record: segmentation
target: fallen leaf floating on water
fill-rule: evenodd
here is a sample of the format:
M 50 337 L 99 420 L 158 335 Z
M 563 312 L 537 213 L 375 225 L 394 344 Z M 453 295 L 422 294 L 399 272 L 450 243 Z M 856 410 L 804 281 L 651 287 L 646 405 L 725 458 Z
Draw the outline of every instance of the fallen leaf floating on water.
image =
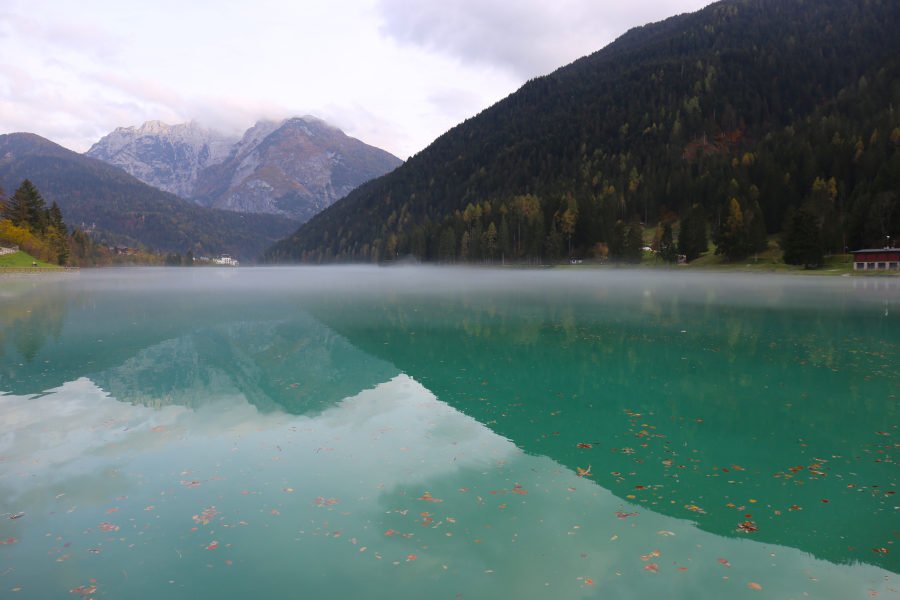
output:
M 590 578 L 585 578 L 585 583 L 586 583 L 590 585 L 594 585 L 594 581 Z
M 726 567 L 731 567 L 731 563 L 726 559 L 722 558 L 718 558 L 717 561 L 719 563 Z
M 218 547 L 218 543 L 217 541 L 213 541 L 204 549 L 208 550 L 212 550 L 217 548 Z
M 881 547 L 883 548 L 873 548 L 873 551 L 877 553 L 887 554 L 890 552 L 889 549 L 885 548 Z
M 314 498 L 313 502 L 319 506 L 325 505 L 326 506 L 331 506 L 336 504 L 340 501 L 336 498 L 325 498 L 321 496 Z M 290 487 L 286 491 L 293 491 Z
M 417 499 L 418 500 L 438 503 L 443 502 L 443 500 L 434 498 L 429 492 L 425 492 L 423 496 Z
M 586 443 L 578 443 L 577 445 L 576 443 L 576 448 L 585 448 L 589 449 L 593 447 L 592 444 Z
M 658 557 L 662 554 L 659 550 L 655 550 L 651 552 L 651 553 L 643 555 L 640 556 L 641 560 L 645 562 Z
M 192 518 L 196 523 L 201 524 L 208 524 L 210 520 L 220 513 L 216 509 L 213 505 L 204 509 L 204 511 L 199 515 L 193 515 Z
M 649 563 L 642 568 L 645 568 L 643 569 L 652 573 L 659 573 L 659 568 L 658 564 L 654 563 Z
M 749 582 L 748 585 L 751 589 L 758 590 L 762 590 L 762 586 L 760 584 L 753 582 Z
M 96 593 L 98 589 L 96 585 L 93 583 L 86 586 L 84 585 L 68 590 L 73 594 L 78 594 L 84 596 Z M 96 580 L 91 580 L 93 582 Z
M 743 532 L 747 533 L 754 532 L 758 531 L 758 526 L 752 521 L 748 520 L 738 524 L 737 530 Z
M 9 519 L 13 520 L 18 519 L 26 515 L 25 514 L 24 512 L 20 513 L 12 514 L 9 516 Z
M 104 522 L 98 525 L 98 529 L 105 532 L 118 531 L 119 527 L 108 522 Z
M 577 471 L 577 476 L 579 477 L 583 477 L 591 475 L 591 465 L 589 465 L 587 469 L 583 469 L 579 467 L 576 467 Z
M 616 511 L 615 516 L 620 519 L 623 519 L 634 516 L 636 516 L 639 514 L 636 512 L 629 512 Z
M 5 545 L 9 544 L 18 543 L 19 541 L 18 539 L 14 538 L 11 537 L 6 540 L 0 540 L 0 545 Z

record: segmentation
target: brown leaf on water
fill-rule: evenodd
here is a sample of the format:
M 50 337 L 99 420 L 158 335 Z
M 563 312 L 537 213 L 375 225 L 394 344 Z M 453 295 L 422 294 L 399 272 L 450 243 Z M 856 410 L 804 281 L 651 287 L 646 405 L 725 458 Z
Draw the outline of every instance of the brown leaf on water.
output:
M 752 521 L 748 520 L 738 524 L 737 530 L 743 532 L 747 533 L 754 532 L 758 531 L 758 526 Z

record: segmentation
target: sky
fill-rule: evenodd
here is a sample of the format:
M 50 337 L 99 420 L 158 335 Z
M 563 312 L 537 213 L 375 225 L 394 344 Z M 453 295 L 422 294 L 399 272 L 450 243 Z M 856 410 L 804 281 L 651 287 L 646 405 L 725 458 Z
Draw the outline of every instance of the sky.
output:
M 517 90 L 529 79 L 545 74 L 604 47 L 630 28 L 703 8 L 709 0 L 430 0 L 81 0 L 1 0 L 0 5 L 0 134 L 18 132 L 35 133 L 80 153 L 118 127 L 138 126 L 151 119 L 173 124 L 192 121 L 237 137 L 258 120 L 313 115 L 368 143 L 405 159 L 428 146 L 439 135 Z

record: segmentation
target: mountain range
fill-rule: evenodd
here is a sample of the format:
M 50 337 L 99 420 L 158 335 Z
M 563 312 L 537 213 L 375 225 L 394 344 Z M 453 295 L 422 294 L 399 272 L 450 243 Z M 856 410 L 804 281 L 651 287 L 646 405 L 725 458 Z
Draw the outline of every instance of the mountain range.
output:
M 403 162 L 397 157 L 350 137 L 319 119 L 307 116 L 279 121 L 259 121 L 238 139 L 207 129 L 193 122 L 171 126 L 157 121 L 150 121 L 139 127 L 118 128 L 94 144 L 86 154 L 119 167 L 143 182 L 200 205 L 238 212 L 275 214 L 304 222 L 362 183 L 391 171 Z
M 893 0 L 723 0 L 704 9 L 631 30 L 606 47 L 548 75 L 531 80 L 510 96 L 447 132 L 396 170 L 363 185 L 305 223 L 292 235 L 268 250 L 264 259 L 273 262 L 386 261 L 408 256 L 427 261 L 500 261 L 540 262 L 570 256 L 601 256 L 619 240 L 624 226 L 675 224 L 690 212 L 702 215 L 714 239 L 724 242 L 750 228 L 756 243 L 782 231 L 799 210 L 814 215 L 813 243 L 832 253 L 880 245 L 886 235 L 900 235 L 900 37 L 900 4 Z
M 134 247 L 142 245 L 157 250 L 182 253 L 190 251 L 196 256 L 230 253 L 245 261 L 255 260 L 264 249 L 296 228 L 298 222 L 278 215 L 241 213 L 199 206 L 143 183 L 117 167 L 72 151 L 34 134 L 16 133 L 0 136 L 0 186 L 10 194 L 27 178 L 31 181 L 43 197 L 47 205 L 56 201 L 69 225 L 87 230 L 95 240 L 111 244 Z

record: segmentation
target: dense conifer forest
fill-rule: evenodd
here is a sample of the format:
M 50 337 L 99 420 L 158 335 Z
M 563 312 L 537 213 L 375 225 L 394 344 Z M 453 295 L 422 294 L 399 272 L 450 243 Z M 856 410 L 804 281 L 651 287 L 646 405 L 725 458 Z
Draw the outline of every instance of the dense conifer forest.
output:
M 738 260 L 760 250 L 776 234 L 788 260 L 814 267 L 824 254 L 883 245 L 887 236 L 900 235 L 900 4 L 889 0 L 725 0 L 698 12 L 631 30 L 605 49 L 528 83 L 517 92 L 451 130 L 395 171 L 362 186 L 265 252 L 269 262 L 389 261 L 410 257 L 425 261 L 539 263 L 574 257 L 607 257 L 629 261 L 650 227 L 657 232 L 653 245 L 673 261 L 679 252 L 691 260 L 707 251 L 707 240 L 729 260 Z

